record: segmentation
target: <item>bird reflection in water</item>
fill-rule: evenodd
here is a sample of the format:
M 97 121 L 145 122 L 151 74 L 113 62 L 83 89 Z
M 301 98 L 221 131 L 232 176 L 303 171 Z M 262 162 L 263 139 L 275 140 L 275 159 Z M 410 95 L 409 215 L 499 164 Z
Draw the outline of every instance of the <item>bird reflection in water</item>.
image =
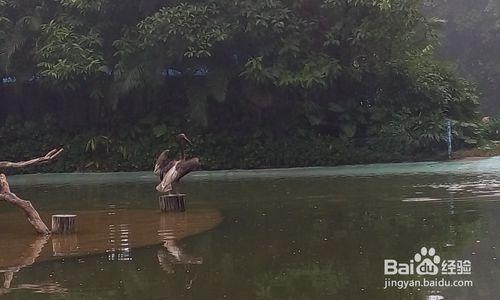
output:
M 191 289 L 195 280 L 197 276 L 197 270 L 193 265 L 199 265 L 203 264 L 203 258 L 194 256 L 186 253 L 184 249 L 180 246 L 176 240 L 167 240 L 163 245 L 163 247 L 159 250 L 157 255 L 160 267 L 168 274 L 175 274 L 177 265 L 184 267 L 184 273 L 186 277 L 185 282 L 186 280 L 185 287 L 187 290 Z
M 191 255 L 187 253 L 178 240 L 181 239 L 175 235 L 189 227 L 189 224 L 186 218 L 183 218 L 183 213 L 176 214 L 176 221 L 172 222 L 171 214 L 163 214 L 160 219 L 160 223 L 158 232 L 158 236 L 160 240 L 164 241 L 163 245 L 157 254 L 159 264 L 162 270 L 169 274 L 176 274 L 176 266 L 183 266 L 184 272 L 187 276 L 186 280 L 185 289 L 191 289 L 197 276 L 197 271 L 194 265 L 199 265 L 203 264 L 203 258 Z
M 0 270 L 0 273 L 3 273 L 4 279 L 2 287 L 0 289 L 0 295 L 6 294 L 14 290 L 31 290 L 38 293 L 54 294 L 55 293 L 66 293 L 67 289 L 63 287 L 58 283 L 49 281 L 40 283 L 20 284 L 16 286 L 11 286 L 14 278 L 14 274 L 26 267 L 30 266 L 35 263 L 36 260 L 49 240 L 49 236 L 37 236 L 26 248 L 24 252 L 19 255 L 19 260 L 15 262 L 15 264 L 11 266 L 7 266 Z
M 115 209 L 111 214 L 109 210 L 97 211 L 78 211 L 78 230 L 76 234 L 62 235 L 51 235 L 49 242 L 53 247 L 44 247 L 36 261 L 54 260 L 55 258 L 72 257 L 100 254 L 107 254 L 111 260 L 133 260 L 133 248 L 163 244 L 167 240 L 181 240 L 185 238 L 211 229 L 218 225 L 222 219 L 220 212 L 212 209 L 194 210 L 181 214 L 162 214 L 155 210 L 133 210 Z M 0 228 L 6 228 L 0 235 L 0 270 L 7 266 L 20 265 L 20 254 L 33 242 L 32 229 L 24 220 L 16 215 L 8 213 L 2 213 L 0 220 Z M 42 216 L 48 220 L 50 216 Z
M 170 274 L 175 273 L 175 265 L 185 265 L 187 266 L 192 265 L 199 265 L 203 264 L 203 257 L 198 257 L 185 253 L 184 249 L 177 244 L 179 243 L 175 240 L 166 240 L 163 246 L 158 252 L 158 260 L 161 267 L 164 271 Z
M 15 275 L 19 270 L 36 262 L 55 260 L 68 257 L 79 257 L 105 253 L 109 260 L 133 260 L 132 249 L 147 246 L 163 244 L 162 252 L 158 255 L 166 271 L 172 273 L 176 265 L 184 265 L 188 272 L 192 266 L 201 264 L 203 259 L 186 254 L 182 247 L 177 244 L 182 239 L 211 229 L 218 225 L 222 219 L 220 212 L 212 209 L 194 210 L 180 214 L 161 214 L 155 210 L 121 210 L 117 209 L 112 211 L 107 210 L 99 211 L 78 211 L 78 232 L 74 234 L 62 235 L 53 235 L 49 237 L 32 237 L 32 228 L 24 220 L 13 213 L 3 213 L 0 219 L 0 228 L 7 229 L 0 234 L 0 294 L 8 293 L 15 289 L 27 289 L 42 293 L 62 293 L 68 291 L 56 282 L 17 285 L 13 288 L 12 283 L 16 281 Z M 190 288 L 195 277 L 188 278 L 186 288 Z M 42 216 L 48 220 L 48 215 Z M 46 246 L 48 242 L 52 247 Z

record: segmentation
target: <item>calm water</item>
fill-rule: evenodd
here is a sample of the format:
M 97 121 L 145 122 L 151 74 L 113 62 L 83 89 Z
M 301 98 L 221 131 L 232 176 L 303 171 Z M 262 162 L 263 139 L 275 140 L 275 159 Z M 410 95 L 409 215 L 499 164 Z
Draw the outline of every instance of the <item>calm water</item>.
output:
M 15 270 L 9 289 L 1 289 L 4 299 L 498 299 L 500 278 L 497 248 L 500 238 L 500 158 L 488 160 L 441 164 L 400 164 L 356 167 L 299 169 L 283 171 L 233 172 L 200 173 L 189 178 L 180 188 L 188 194 L 188 219 L 172 222 L 183 225 L 184 234 L 164 245 L 148 240 L 140 248 L 124 247 L 89 255 L 53 257 L 57 250 L 54 242 L 41 241 L 37 243 L 41 254 L 32 265 Z M 31 200 L 42 212 L 80 212 L 84 215 L 90 212 L 133 212 L 131 216 L 123 218 L 109 230 L 123 242 L 149 235 L 146 225 L 136 230 L 130 229 L 138 223 L 144 224 L 145 215 L 156 211 L 157 203 L 153 177 L 146 173 L 108 175 L 61 175 L 12 177 L 13 189 L 18 195 Z M 408 262 L 422 246 L 433 247 L 442 258 L 472 261 L 472 275 L 448 277 L 473 280 L 474 288 L 432 288 L 384 289 L 383 261 L 386 257 Z M 0 204 L 0 219 L 22 217 L 6 204 Z M 15 245 L 22 243 L 10 230 L 0 230 L 0 238 Z M 19 251 L 20 261 L 26 261 L 26 253 L 32 253 L 33 243 L 27 243 L 28 252 Z M 77 236 L 80 243 L 91 240 L 81 230 Z M 151 227 L 153 236 L 160 231 L 154 218 Z M 220 215 L 219 220 L 206 214 Z M 154 213 L 152 218 L 162 217 Z M 0 288 L 3 277 L 0 273 Z

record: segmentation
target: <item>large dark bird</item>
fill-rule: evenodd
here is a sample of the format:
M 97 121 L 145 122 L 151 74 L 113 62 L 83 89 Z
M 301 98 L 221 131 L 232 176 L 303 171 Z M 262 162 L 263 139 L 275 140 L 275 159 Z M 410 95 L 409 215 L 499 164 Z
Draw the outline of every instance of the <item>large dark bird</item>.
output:
M 202 167 L 198 158 L 192 158 L 186 161 L 185 152 L 186 143 L 192 146 L 192 142 L 187 138 L 185 134 L 180 134 L 175 137 L 178 144 L 180 153 L 180 158 L 178 159 L 171 155 L 170 150 L 164 150 L 157 159 L 155 164 L 154 173 L 159 176 L 161 181 L 156 188 L 157 191 L 170 194 L 173 190 L 173 184 L 178 183 L 180 179 L 192 171 L 198 170 Z

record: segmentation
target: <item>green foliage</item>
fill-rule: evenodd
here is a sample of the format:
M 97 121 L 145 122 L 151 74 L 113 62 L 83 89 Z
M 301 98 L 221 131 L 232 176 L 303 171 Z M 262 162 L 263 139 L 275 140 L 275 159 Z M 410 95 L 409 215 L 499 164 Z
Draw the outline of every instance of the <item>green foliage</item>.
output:
M 390 153 L 394 152 L 402 154 L 407 153 L 414 153 L 432 150 L 436 151 L 435 147 L 443 146 L 446 140 L 445 129 L 445 120 L 437 118 L 434 116 L 422 116 L 424 115 L 414 116 L 408 112 L 394 115 L 393 120 L 379 128 L 379 135 L 380 139 L 376 140 L 375 146 L 382 152 Z
M 500 119 L 498 118 L 493 118 L 486 124 L 485 125 L 485 138 L 489 140 L 500 141 Z
M 108 1 L 106 0 L 59 0 L 60 4 L 64 7 L 75 8 L 81 11 L 86 12 L 96 12 L 101 11 Z
M 47 78 L 55 83 L 67 83 L 74 84 L 78 80 L 85 80 L 102 74 L 104 69 L 104 63 L 102 54 L 100 53 L 101 41 L 99 34 L 91 30 L 84 34 L 77 34 L 73 25 L 59 24 L 54 21 L 42 26 L 41 35 L 39 41 L 40 47 L 37 51 L 39 58 L 38 66 L 40 70 L 40 75 Z
M 498 23 L 500 19 L 500 2 L 493 0 L 478 0 L 474 1 L 464 0 L 449 1 L 445 0 L 434 0 L 432 1 L 425 1 L 426 15 L 431 16 L 441 31 L 441 47 L 440 51 L 442 56 L 456 63 L 458 70 L 477 84 L 479 89 L 483 95 L 481 103 L 482 112 L 486 115 L 494 115 L 499 113 L 498 96 L 500 84 L 500 57 L 498 53 L 500 49 L 500 43 L 498 38 L 499 30 Z
M 15 77 L 16 81 L 1 90 L 9 104 L 0 115 L 0 120 L 17 113 L 25 123 L 38 122 L 48 113 L 61 122 L 53 129 L 62 140 L 84 154 L 86 164 L 77 163 L 80 168 L 91 162 L 94 169 L 148 169 L 154 154 L 150 149 L 160 149 L 163 141 L 177 131 L 186 131 L 198 136 L 210 168 L 310 165 L 373 160 L 372 150 L 386 151 L 400 157 L 439 151 L 443 145 L 442 125 L 447 117 L 464 125 L 475 120 L 478 101 L 474 88 L 435 57 L 436 36 L 435 25 L 420 13 L 421 0 L 359 0 L 315 0 L 311 1 L 251 0 L 156 1 L 6 0 L 0 3 L 0 40 L 2 75 Z M 474 142 L 475 131 L 462 126 L 456 136 L 463 136 L 463 145 Z M 78 139 L 83 144 L 78 146 L 64 135 L 72 130 L 82 132 Z M 219 152 L 220 145 L 238 145 Z M 295 149 L 290 155 L 282 152 L 288 147 Z M 27 104 L 33 110 L 29 112 L 19 106 Z
M 211 56 L 211 51 L 215 44 L 226 39 L 230 30 L 230 26 L 220 21 L 220 12 L 218 7 L 215 3 L 205 4 L 192 4 L 180 3 L 179 5 L 170 7 L 163 7 L 156 13 L 138 24 L 139 36 L 140 41 L 147 47 L 161 47 L 166 48 L 167 55 L 175 58 L 178 54 L 188 58 L 199 58 Z
M 478 146 L 482 144 L 485 133 L 484 131 L 485 129 L 483 124 L 471 122 L 460 122 L 455 124 L 455 135 L 458 137 L 459 141 L 469 147 L 474 146 Z
M 362 163 L 389 162 L 429 158 L 446 151 L 444 140 L 444 123 L 434 124 L 430 127 L 427 122 L 408 115 L 400 115 L 394 122 L 381 128 L 377 137 L 359 139 L 346 139 L 316 134 L 310 131 L 291 132 L 286 135 L 279 135 L 263 132 L 236 134 L 201 133 L 189 135 L 196 145 L 188 150 L 188 155 L 201 157 L 204 170 L 223 169 L 245 169 L 283 167 L 325 166 Z M 80 171 L 134 171 L 151 169 L 158 154 L 164 149 L 176 149 L 174 137 L 180 130 L 164 123 L 160 119 L 153 117 L 145 117 L 133 126 L 117 124 L 103 135 L 97 135 L 93 132 L 81 132 L 77 137 L 57 127 L 51 118 L 47 117 L 45 122 L 40 124 L 9 119 L 5 125 L 0 128 L 0 135 L 8 137 L 0 147 L 3 157 L 14 160 L 36 156 L 40 149 L 48 149 L 62 143 L 66 150 L 63 159 L 42 168 L 47 171 L 67 172 Z M 474 138 L 465 128 L 471 124 L 457 124 L 454 135 L 457 143 L 464 143 L 464 139 Z
M 32 76 L 35 70 L 34 49 L 37 37 L 39 34 L 47 8 L 43 1 L 34 0 L 26 1 L 6 0 L 0 2 L 0 65 L 1 69 L 0 74 L 14 76 L 23 80 L 26 80 Z

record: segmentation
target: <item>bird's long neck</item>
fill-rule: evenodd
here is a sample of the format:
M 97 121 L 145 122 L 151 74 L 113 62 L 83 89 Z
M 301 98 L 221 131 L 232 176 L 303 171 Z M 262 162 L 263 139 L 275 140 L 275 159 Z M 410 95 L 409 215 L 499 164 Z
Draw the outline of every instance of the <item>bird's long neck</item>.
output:
M 184 143 L 180 142 L 179 144 L 180 152 L 180 160 L 185 160 L 185 148 Z

